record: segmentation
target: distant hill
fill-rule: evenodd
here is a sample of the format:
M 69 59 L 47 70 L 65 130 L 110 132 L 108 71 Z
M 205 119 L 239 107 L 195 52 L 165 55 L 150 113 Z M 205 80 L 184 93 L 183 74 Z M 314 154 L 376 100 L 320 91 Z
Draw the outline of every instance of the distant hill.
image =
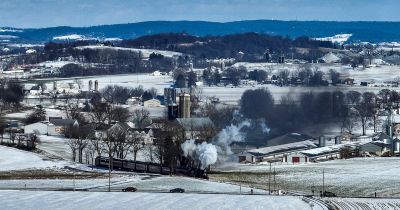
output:
M 190 34 L 198 36 L 213 35 L 222 35 L 239 33 L 254 32 L 276 35 L 287 36 L 294 38 L 301 36 L 306 36 L 318 38 L 329 37 L 339 34 L 353 34 L 348 41 L 351 42 L 383 42 L 400 41 L 400 22 L 337 22 L 315 21 L 286 21 L 264 20 L 250 20 L 246 21 L 241 21 L 221 23 L 216 22 L 196 21 L 154 21 L 123 24 L 107 25 L 88 27 L 58 27 L 35 29 L 26 29 L 0 28 L 0 36 L 10 35 L 20 37 L 14 40 L 29 42 L 45 42 L 53 40 L 54 37 L 63 37 L 67 35 L 74 35 L 72 37 L 103 39 L 110 38 L 131 39 L 146 35 L 171 32 L 176 33 L 184 32 Z

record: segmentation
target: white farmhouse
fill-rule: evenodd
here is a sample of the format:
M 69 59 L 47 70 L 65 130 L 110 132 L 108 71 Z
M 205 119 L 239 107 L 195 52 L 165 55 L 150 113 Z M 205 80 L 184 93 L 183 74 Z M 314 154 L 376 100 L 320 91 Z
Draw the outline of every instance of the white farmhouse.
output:
M 159 107 L 161 106 L 161 102 L 159 100 L 155 99 L 149 99 L 151 100 L 144 101 L 144 107 Z
M 77 124 L 77 120 L 63 119 L 52 119 L 49 121 L 43 121 L 27 125 L 25 125 L 24 132 L 25 134 L 29 134 L 36 133 L 40 135 L 56 136 L 63 135 L 66 128 L 75 124 Z

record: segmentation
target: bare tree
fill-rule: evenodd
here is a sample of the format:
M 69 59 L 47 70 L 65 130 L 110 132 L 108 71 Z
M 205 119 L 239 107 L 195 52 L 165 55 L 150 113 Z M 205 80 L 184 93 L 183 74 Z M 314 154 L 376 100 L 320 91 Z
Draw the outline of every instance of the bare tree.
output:
M 79 124 L 85 124 L 87 120 L 86 119 L 82 112 L 82 110 L 77 106 L 79 105 L 71 103 L 69 104 L 68 104 L 65 110 L 65 115 L 67 119 L 72 119 L 77 120 Z
M 89 126 L 80 126 L 76 124 L 73 125 L 66 129 L 65 134 L 69 139 L 68 141 L 67 139 L 67 144 L 70 148 L 72 152 L 72 160 L 76 162 L 76 155 L 78 155 L 78 159 L 79 163 L 83 163 L 83 151 L 86 147 L 88 144 L 88 138 L 91 131 Z
M 214 136 L 218 133 L 217 129 L 212 125 L 205 125 L 200 128 L 198 135 L 197 135 L 200 140 L 210 142 Z
M 27 147 L 28 150 L 35 150 L 38 143 L 40 142 L 39 133 L 35 131 L 34 133 L 30 135 L 28 140 Z
M 135 109 L 133 113 L 133 122 L 134 122 L 136 127 L 139 128 L 144 128 L 150 124 L 150 112 L 148 110 L 144 109 Z
M 144 141 L 145 137 L 143 133 L 136 131 L 132 131 L 134 132 L 130 132 L 127 138 L 127 143 L 129 146 L 131 151 L 132 151 L 134 158 L 135 165 L 134 168 L 136 171 L 136 164 L 137 156 L 138 152 L 144 149 Z
M 157 91 L 158 92 L 156 88 L 153 87 L 148 90 L 148 91 L 153 97 L 154 99 L 157 95 Z
M 345 131 L 349 132 L 351 135 L 354 129 L 354 128 L 358 126 L 358 111 L 354 108 L 345 108 L 343 111 L 343 115 L 341 115 L 342 128 L 342 132 Z
M 78 85 L 78 88 L 80 91 L 83 83 L 81 79 L 76 78 L 75 80 L 74 78 L 74 82 Z
M 93 106 L 91 114 L 92 121 L 96 122 L 97 123 L 101 123 L 99 124 L 105 123 L 108 117 L 108 111 L 106 110 L 110 109 L 107 107 L 110 106 L 106 103 L 98 102 L 92 104 Z
M 115 107 L 112 111 L 112 120 L 122 122 L 126 122 L 130 116 L 130 113 L 128 109 L 127 108 L 119 107 Z
M 67 140 L 67 144 L 70 148 L 72 153 L 72 161 L 76 162 L 74 161 L 76 161 L 76 157 L 78 146 L 79 148 L 78 144 L 78 140 L 74 138 L 73 139 L 69 139 Z
M 94 138 L 90 140 L 90 143 L 91 147 L 96 155 L 99 157 L 101 157 L 103 152 L 104 152 L 104 144 L 102 142 L 103 139 L 98 139 Z
M 359 103 L 359 102 L 361 99 L 361 93 L 360 93 L 356 91 L 348 91 L 346 94 L 346 98 L 348 103 L 354 105 L 358 103 Z
M 362 96 L 362 101 L 354 107 L 357 110 L 359 119 L 360 119 L 362 128 L 362 135 L 364 135 L 366 134 L 366 130 L 368 127 L 370 123 L 370 122 L 373 118 L 375 113 L 374 109 L 375 107 L 374 106 L 376 98 L 375 94 L 371 92 L 364 92 Z
M 0 111 L 0 135 L 1 141 L 0 139 L 0 144 L 3 144 L 3 140 L 6 127 L 6 124 Z

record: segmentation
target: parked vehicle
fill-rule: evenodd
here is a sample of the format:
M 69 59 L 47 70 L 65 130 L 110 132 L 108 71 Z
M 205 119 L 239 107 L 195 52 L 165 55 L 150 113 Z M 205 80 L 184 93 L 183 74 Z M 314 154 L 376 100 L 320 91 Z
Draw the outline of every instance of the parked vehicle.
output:
M 324 197 L 336 197 L 336 194 L 332 192 L 326 191 L 324 193 Z
M 171 189 L 170 192 L 171 193 L 183 193 L 186 191 L 184 189 L 180 188 L 173 188 L 175 189 Z
M 136 188 L 132 187 L 128 187 L 121 190 L 124 192 L 135 192 L 138 190 Z

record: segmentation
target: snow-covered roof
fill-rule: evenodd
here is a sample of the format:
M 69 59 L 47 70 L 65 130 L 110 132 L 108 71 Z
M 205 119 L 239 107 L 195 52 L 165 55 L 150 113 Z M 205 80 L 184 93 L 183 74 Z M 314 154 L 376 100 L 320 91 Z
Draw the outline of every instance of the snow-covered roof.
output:
M 294 133 L 287 133 L 287 134 L 271 139 L 267 141 L 267 145 L 270 146 L 274 146 L 286 144 L 292 143 L 305 141 L 308 140 L 312 140 L 314 139 L 310 136 L 304 134 Z
M 205 127 L 203 126 L 214 126 L 214 125 L 210 118 L 206 117 L 201 117 L 203 118 L 177 118 L 176 121 L 187 131 L 199 130 L 203 128 Z
M 348 143 L 346 144 L 340 144 L 329 146 L 316 148 L 302 151 L 300 153 L 305 155 L 309 157 L 316 157 L 326 155 L 328 154 L 339 153 L 342 148 L 346 147 L 350 147 L 354 148 L 354 147 L 359 145 L 359 143 Z
M 334 53 L 330 52 L 331 53 L 328 53 L 321 58 L 321 60 L 322 60 L 326 63 L 334 63 L 340 61 L 340 58 L 336 55 Z
M 248 153 L 253 155 L 256 156 L 266 156 L 283 153 L 287 152 L 291 152 L 308 149 L 311 148 L 315 148 L 317 147 L 313 142 L 309 140 L 304 140 L 306 141 L 302 141 L 293 143 L 285 144 L 274 146 L 266 147 L 255 149 L 249 150 Z
M 315 40 L 324 41 L 329 41 L 333 43 L 337 43 L 342 44 L 348 41 L 352 35 L 353 34 L 339 34 L 335 35 L 331 37 L 315 38 L 314 38 Z
M 67 35 L 57 36 L 53 37 L 53 40 L 83 40 L 84 38 L 84 36 L 76 34 L 69 34 L 71 35 Z

